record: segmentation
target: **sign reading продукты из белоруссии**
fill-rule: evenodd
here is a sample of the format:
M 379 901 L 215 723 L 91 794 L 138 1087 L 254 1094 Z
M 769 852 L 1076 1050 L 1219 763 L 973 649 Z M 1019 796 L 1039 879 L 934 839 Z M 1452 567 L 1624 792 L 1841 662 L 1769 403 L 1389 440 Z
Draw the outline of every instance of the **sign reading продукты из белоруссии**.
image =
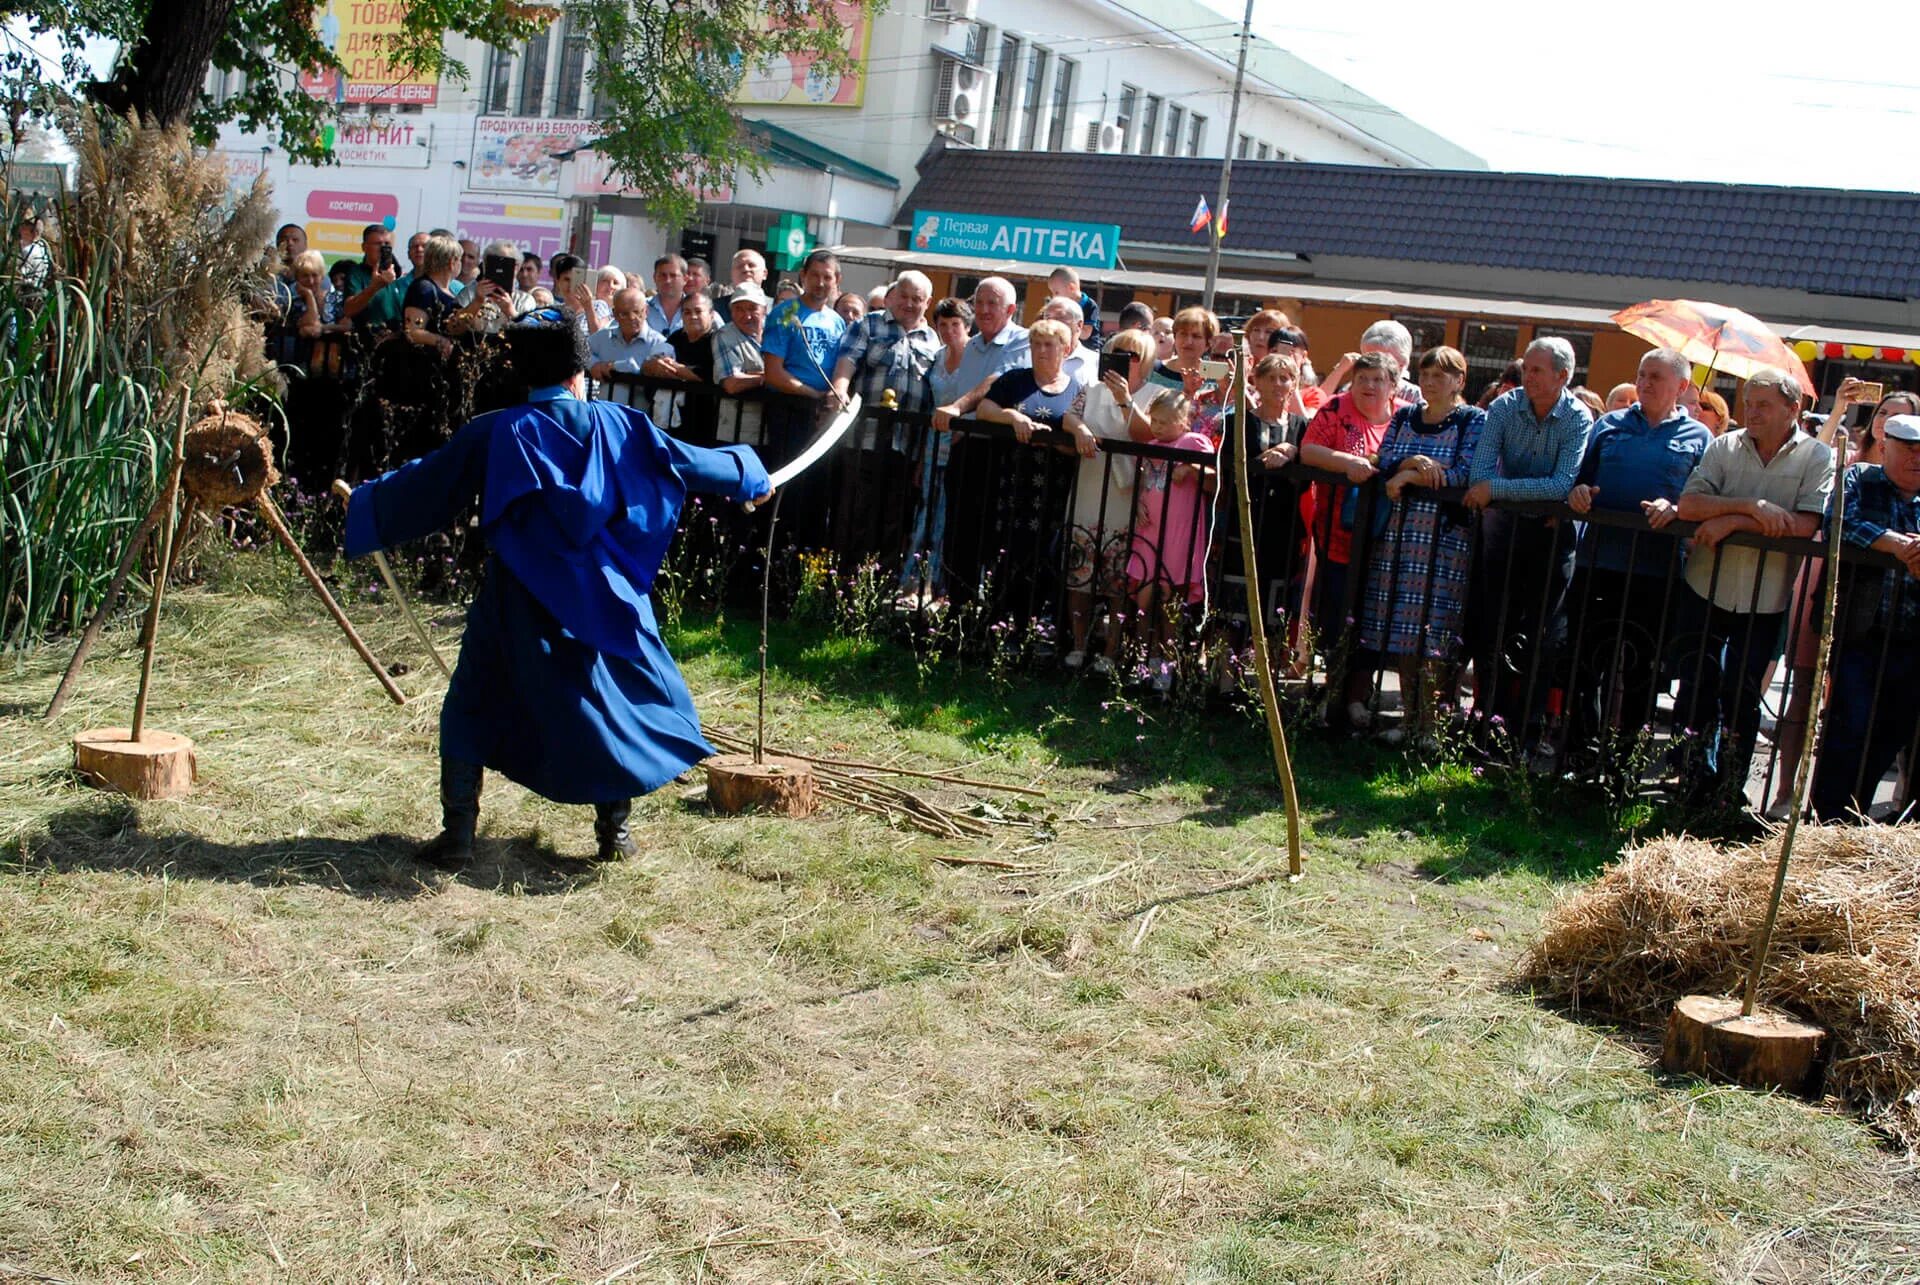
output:
M 914 250 L 1010 260 L 1023 260 L 1082 268 L 1112 268 L 1116 260 L 1120 227 L 1112 225 L 1021 219 L 1002 216 L 917 210 L 913 215 L 911 239 Z

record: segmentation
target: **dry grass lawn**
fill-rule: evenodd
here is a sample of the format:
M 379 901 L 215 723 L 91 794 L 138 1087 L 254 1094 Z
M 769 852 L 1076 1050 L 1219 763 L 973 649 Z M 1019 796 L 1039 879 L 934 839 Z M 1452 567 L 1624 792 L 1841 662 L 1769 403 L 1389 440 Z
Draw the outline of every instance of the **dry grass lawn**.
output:
M 924 687 L 886 646 L 785 631 L 774 738 L 1045 785 L 1055 820 L 972 845 L 936 840 L 842 810 L 805 823 L 713 817 L 669 787 L 637 810 L 640 858 L 602 871 L 572 859 L 591 848 L 588 814 L 489 783 L 481 867 L 456 880 L 410 865 L 406 847 L 434 829 L 436 679 L 390 614 L 357 606 L 378 651 L 413 662 L 408 709 L 388 705 L 320 613 L 263 558 L 246 584 L 170 596 L 152 719 L 199 742 L 203 785 L 188 801 L 135 807 L 72 782 L 66 739 L 80 727 L 124 720 L 138 666 L 129 628 L 112 635 L 60 726 L 37 722 L 65 653 L 13 665 L 0 694 L 0 1280 L 147 1281 L 1912 1281 L 1920 1278 L 1920 1185 L 1860 1124 L 1833 1109 L 1663 1077 L 1640 1042 L 1539 1008 L 1504 982 L 1557 887 L 1595 867 L 1613 841 L 1558 867 L 1526 844 L 1565 844 L 1564 818 L 1525 816 L 1469 778 L 1303 749 L 1310 876 L 1139 908 L 1270 868 L 1283 854 L 1255 728 L 1229 717 L 1148 723 L 1150 741 L 1124 764 L 1101 759 L 1131 733 L 1092 695 L 1049 682 L 995 691 L 976 674 Z M 751 718 L 750 660 L 736 628 L 687 630 L 688 676 L 708 718 L 737 730 Z

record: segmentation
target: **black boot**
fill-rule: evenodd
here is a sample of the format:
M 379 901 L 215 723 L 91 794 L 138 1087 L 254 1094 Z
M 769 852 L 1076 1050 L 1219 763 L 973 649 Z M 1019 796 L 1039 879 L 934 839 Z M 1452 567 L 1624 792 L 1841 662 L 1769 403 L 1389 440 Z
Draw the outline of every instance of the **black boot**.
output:
M 440 790 L 443 829 L 440 834 L 415 851 L 415 859 L 448 870 L 460 870 L 472 862 L 484 772 L 482 766 L 442 757 Z
M 628 820 L 631 809 L 631 801 L 623 800 L 618 802 L 595 804 L 595 830 L 597 842 L 596 861 L 607 862 L 632 858 L 638 851 L 629 829 Z

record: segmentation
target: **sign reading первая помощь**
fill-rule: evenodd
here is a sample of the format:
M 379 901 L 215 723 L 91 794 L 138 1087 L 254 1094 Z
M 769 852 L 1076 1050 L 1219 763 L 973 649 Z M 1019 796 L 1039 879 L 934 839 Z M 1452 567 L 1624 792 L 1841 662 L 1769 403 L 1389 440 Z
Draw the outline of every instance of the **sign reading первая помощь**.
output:
M 911 228 L 912 248 L 921 251 L 1104 269 L 1115 266 L 1120 226 L 1019 219 L 1000 216 L 920 210 L 914 213 Z

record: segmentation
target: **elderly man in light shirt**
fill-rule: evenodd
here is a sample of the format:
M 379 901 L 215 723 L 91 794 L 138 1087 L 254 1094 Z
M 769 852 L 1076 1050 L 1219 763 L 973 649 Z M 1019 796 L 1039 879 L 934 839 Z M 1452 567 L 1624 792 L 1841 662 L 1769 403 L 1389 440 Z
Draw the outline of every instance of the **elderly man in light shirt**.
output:
M 713 379 L 730 398 L 722 406 L 716 433 L 721 440 L 759 445 L 763 440 L 763 417 L 757 394 L 764 384 L 764 367 L 761 345 L 767 313 L 771 302 L 754 281 L 748 280 L 736 286 L 726 304 L 732 320 L 711 336 L 714 354 Z
M 971 414 L 998 375 L 1031 364 L 1027 329 L 1013 321 L 1018 306 L 1014 287 L 1005 278 L 987 277 L 978 283 L 972 300 L 976 331 L 964 349 L 955 381 L 970 391 L 948 404 L 934 410 L 934 428 L 946 432 L 954 419 Z
M 1564 502 L 1578 473 L 1592 424 L 1591 412 L 1567 390 L 1575 364 L 1575 351 L 1564 337 L 1534 339 L 1523 355 L 1521 385 L 1493 400 L 1476 446 L 1463 503 L 1470 509 L 1488 509 L 1482 525 L 1482 551 L 1476 567 L 1476 610 L 1471 623 L 1480 713 L 1500 716 L 1515 735 L 1531 734 L 1547 715 L 1545 690 L 1557 671 L 1557 656 L 1566 636 L 1565 596 L 1572 576 L 1573 536 L 1571 523 L 1488 508 L 1492 503 Z M 1530 641 L 1533 654 L 1520 662 L 1526 672 L 1516 672 L 1508 653 L 1511 640 Z
M 1832 449 L 1797 428 L 1803 392 L 1793 377 L 1770 368 L 1754 375 L 1745 384 L 1743 425 L 1710 441 L 1677 500 L 1677 518 L 1698 523 L 1684 575 L 1689 593 L 1680 604 L 1682 625 L 1675 649 L 1681 680 L 1676 717 L 1700 736 L 1690 755 L 1690 791 L 1701 801 L 1715 793 L 1735 802 L 1744 790 L 1759 723 L 1766 670 L 1780 653 L 1792 587 L 1802 559 L 1797 555 L 1726 542 L 1735 533 L 1807 539 L 1817 534 L 1833 487 Z
M 684 367 L 676 360 L 668 340 L 647 324 L 645 301 L 637 289 L 628 287 L 615 294 L 612 303 L 613 323 L 592 334 L 589 341 L 591 363 L 588 373 L 595 380 L 604 381 L 614 374 L 640 374 L 668 378 L 685 378 Z

